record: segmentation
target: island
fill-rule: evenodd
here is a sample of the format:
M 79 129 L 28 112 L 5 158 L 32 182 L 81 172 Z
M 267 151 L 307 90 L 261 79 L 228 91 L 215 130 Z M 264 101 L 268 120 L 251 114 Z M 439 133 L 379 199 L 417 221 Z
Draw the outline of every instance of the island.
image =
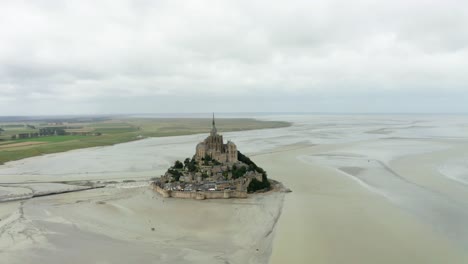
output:
M 196 199 L 201 200 L 205 199 L 228 198 L 247 198 L 249 193 L 271 190 L 272 183 L 268 178 L 265 170 L 258 166 L 249 158 L 238 150 L 236 144 L 231 141 L 224 142 L 223 136 L 218 133 L 215 122 L 214 113 L 210 135 L 203 141 L 197 144 L 195 154 L 192 158 L 187 158 L 182 162 L 178 160 L 160 177 L 155 179 L 151 184 L 152 188 L 164 197 L 170 197 Z

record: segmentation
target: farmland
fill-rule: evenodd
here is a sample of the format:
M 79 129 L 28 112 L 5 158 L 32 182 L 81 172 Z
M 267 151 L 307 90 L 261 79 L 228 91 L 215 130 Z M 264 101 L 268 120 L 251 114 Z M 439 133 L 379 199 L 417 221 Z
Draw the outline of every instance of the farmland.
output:
M 189 118 L 107 118 L 103 119 L 78 120 L 74 119 L 49 122 L 41 120 L 16 121 L 0 122 L 0 144 L 0 164 L 10 161 L 41 155 L 66 151 L 76 149 L 91 147 L 111 145 L 140 139 L 148 137 L 158 137 L 184 135 L 210 132 L 211 119 Z M 268 121 L 261 121 L 253 119 L 239 118 L 228 118 L 226 119 L 217 119 L 217 128 L 222 132 L 284 127 L 290 124 L 286 122 Z M 19 134 L 33 134 L 38 132 L 42 129 L 63 128 L 65 135 L 52 135 L 23 138 L 17 138 Z

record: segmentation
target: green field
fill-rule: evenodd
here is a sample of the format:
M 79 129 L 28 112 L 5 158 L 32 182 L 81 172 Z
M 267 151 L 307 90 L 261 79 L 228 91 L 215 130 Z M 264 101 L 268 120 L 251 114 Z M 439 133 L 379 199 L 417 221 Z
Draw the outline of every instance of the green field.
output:
M 111 145 L 136 140 L 147 137 L 159 137 L 185 135 L 201 133 L 208 133 L 211 128 L 211 119 L 185 118 L 129 118 L 127 119 L 110 119 L 102 121 L 90 122 L 81 122 L 77 123 L 69 122 L 59 125 L 70 127 L 70 131 L 83 130 L 94 134 L 87 136 L 74 135 L 52 136 L 45 136 L 41 137 L 11 140 L 11 136 L 20 133 L 33 133 L 39 131 L 40 128 L 50 126 L 41 122 L 28 122 L 28 124 L 37 128 L 33 129 L 22 124 L 8 123 L 0 123 L 0 127 L 4 130 L 0 135 L 0 164 L 10 161 L 41 155 L 66 151 L 76 149 L 91 147 Z M 219 132 L 286 127 L 290 123 L 277 121 L 262 121 L 251 119 L 217 119 L 216 124 Z M 37 145 L 30 145 L 24 146 L 18 143 L 28 144 L 26 142 L 44 142 Z M 98 136 L 94 135 L 96 133 L 102 133 Z
M 60 142 L 74 140 L 82 139 L 86 137 L 87 136 L 77 136 L 69 135 L 66 135 L 62 136 L 47 136 L 35 138 L 24 139 L 20 139 L 12 141 L 10 141 L 11 143 L 26 142 Z

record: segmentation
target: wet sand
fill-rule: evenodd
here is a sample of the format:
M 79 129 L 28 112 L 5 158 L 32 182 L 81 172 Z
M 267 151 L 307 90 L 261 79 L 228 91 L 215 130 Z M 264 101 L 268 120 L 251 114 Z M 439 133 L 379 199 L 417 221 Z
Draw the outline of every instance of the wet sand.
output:
M 227 200 L 199 201 L 163 199 L 145 187 L 112 185 L 107 188 L 0 204 L 0 257 L 8 263 L 61 263 L 61 259 L 68 258 L 75 263 L 293 263 L 409 263 L 468 263 L 468 186 L 464 181 L 468 174 L 468 118 L 463 116 L 273 116 L 268 118 L 295 122 L 292 127 L 278 129 L 225 133 L 225 138 L 233 140 L 241 151 L 247 154 L 260 166 L 267 170 L 270 178 L 281 181 L 293 193 L 258 195 L 246 200 Z M 16 161 L 0 166 L 0 180 L 2 193 L 12 192 L 7 183 L 26 183 L 46 181 L 83 180 L 100 181 L 145 180 L 161 174 L 172 161 L 194 154 L 194 145 L 206 135 L 187 136 L 150 139 L 108 147 L 79 150 Z
M 2 214 L 12 213 L 8 219 L 4 219 L 1 227 L 0 254 L 4 263 L 64 263 L 64 259 L 69 263 L 226 263 L 267 263 L 271 252 L 271 246 L 276 219 L 280 216 L 283 193 L 274 193 L 253 196 L 249 199 L 196 201 L 192 200 L 164 199 L 147 187 L 124 188 L 106 188 L 31 199 L 20 203 L 2 205 L 7 212 Z
M 424 219 L 417 216 L 421 208 L 405 208 L 413 205 L 406 202 L 398 203 L 389 199 L 384 195 L 395 195 L 395 199 L 401 198 L 401 193 L 384 189 L 370 190 L 338 169 L 318 164 L 306 163 L 297 158 L 306 154 L 322 153 L 329 150 L 323 147 L 313 147 L 305 149 L 292 151 L 285 157 L 283 152 L 276 154 L 268 154 L 255 157 L 255 161 L 269 166 L 272 176 L 286 183 L 294 191 L 286 196 L 283 213 L 279 222 L 273 249 L 271 263 L 467 263 L 466 244 L 466 225 L 450 226 L 454 223 L 466 220 L 467 207 L 455 208 L 454 217 L 464 217 L 452 219 L 445 217 L 434 223 L 432 218 Z M 453 232 L 464 237 L 460 241 L 449 234 Z M 437 204 L 439 200 L 427 201 L 427 207 Z M 450 208 L 451 204 L 442 204 L 438 209 Z M 438 230 L 442 224 L 453 230 Z M 415 206 L 424 206 L 420 203 Z

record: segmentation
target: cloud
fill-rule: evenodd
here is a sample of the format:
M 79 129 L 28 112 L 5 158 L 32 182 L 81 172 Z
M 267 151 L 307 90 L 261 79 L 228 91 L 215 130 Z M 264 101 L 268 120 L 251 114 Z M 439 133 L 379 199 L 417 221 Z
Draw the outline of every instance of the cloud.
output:
M 0 2 L 0 114 L 56 113 L 59 108 L 68 113 L 117 112 L 189 112 L 198 109 L 200 104 L 212 104 L 213 111 L 229 111 L 233 110 L 260 111 L 278 107 L 277 111 L 321 111 L 316 107 L 296 102 L 302 97 L 318 106 L 319 98 L 330 102 L 326 108 L 353 112 L 366 96 L 389 98 L 412 94 L 405 107 L 417 111 L 453 111 L 447 103 L 431 109 L 431 99 L 415 108 L 410 107 L 411 103 L 431 94 L 457 97 L 461 94 L 468 96 L 468 27 L 468 3 L 464 1 L 343 1 L 176 1 L 19 1 L 8 0 Z M 384 109 L 368 109 L 368 111 L 398 111 L 389 106 Z M 122 108 L 124 100 L 129 100 L 135 105 Z M 250 102 L 240 109 L 236 108 L 241 101 Z M 346 109 L 342 109 L 344 95 L 348 100 Z M 222 100 L 224 104 L 212 103 L 211 99 Z M 468 112 L 468 106 L 460 109 Z M 152 105 L 147 100 L 158 102 Z

